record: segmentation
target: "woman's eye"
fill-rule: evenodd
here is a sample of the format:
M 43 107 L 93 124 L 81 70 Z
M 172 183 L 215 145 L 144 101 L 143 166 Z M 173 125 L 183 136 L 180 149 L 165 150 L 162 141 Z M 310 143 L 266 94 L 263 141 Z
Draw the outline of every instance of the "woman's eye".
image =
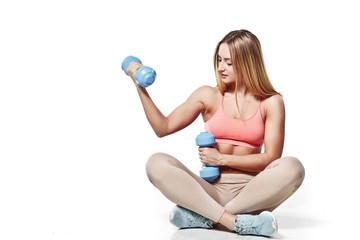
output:
M 232 63 L 231 62 L 227 62 L 225 63 L 229 66 L 232 66 Z M 219 58 L 217 60 L 219 63 L 223 61 L 221 60 L 223 59 Z

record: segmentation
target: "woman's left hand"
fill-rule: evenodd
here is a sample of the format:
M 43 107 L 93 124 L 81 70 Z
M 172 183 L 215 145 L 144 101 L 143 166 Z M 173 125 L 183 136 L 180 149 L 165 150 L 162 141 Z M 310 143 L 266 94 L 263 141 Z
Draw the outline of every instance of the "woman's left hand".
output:
M 202 163 L 211 166 L 219 166 L 220 164 L 220 159 L 221 155 L 216 148 L 211 148 L 201 147 L 203 148 L 199 148 L 199 156 Z

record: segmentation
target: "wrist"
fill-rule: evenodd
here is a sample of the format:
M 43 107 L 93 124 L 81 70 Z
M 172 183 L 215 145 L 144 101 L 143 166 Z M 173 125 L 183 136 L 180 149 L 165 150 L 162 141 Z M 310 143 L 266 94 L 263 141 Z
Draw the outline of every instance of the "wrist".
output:
M 219 167 L 220 166 L 227 166 L 227 159 L 225 154 L 223 154 L 219 153 L 218 160 Z
M 138 84 L 137 81 L 134 81 L 135 88 L 136 88 L 138 92 L 143 92 L 147 93 L 145 88 Z

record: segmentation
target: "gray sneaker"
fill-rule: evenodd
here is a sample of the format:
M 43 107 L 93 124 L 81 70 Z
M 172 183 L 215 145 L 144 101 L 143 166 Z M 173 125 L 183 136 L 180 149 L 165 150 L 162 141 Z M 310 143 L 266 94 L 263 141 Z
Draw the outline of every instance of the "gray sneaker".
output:
M 194 212 L 179 206 L 175 206 L 171 212 L 169 218 L 170 222 L 177 227 L 182 228 L 208 228 L 206 229 L 212 228 L 213 221 L 202 216 Z
M 258 215 L 253 215 L 243 214 L 237 215 L 237 219 L 235 221 L 235 231 L 239 233 L 241 235 L 257 235 L 270 237 L 276 234 L 278 230 L 278 227 L 277 222 L 274 215 L 271 212 L 265 211 Z

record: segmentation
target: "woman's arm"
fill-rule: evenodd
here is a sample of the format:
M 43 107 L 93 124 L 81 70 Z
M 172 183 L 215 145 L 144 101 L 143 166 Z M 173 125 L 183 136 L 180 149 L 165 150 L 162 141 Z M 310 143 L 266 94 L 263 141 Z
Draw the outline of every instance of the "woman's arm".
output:
M 131 63 L 127 70 L 130 76 L 133 80 L 135 84 L 138 93 L 146 116 L 151 126 L 158 137 L 163 137 L 178 131 L 184 128 L 192 123 L 199 115 L 202 112 L 206 109 L 203 100 L 206 94 L 206 87 L 202 87 L 193 92 L 187 100 L 167 116 L 164 116 L 154 103 L 145 88 L 142 87 L 136 83 L 135 78 L 135 73 L 138 68 L 141 67 L 141 64 L 135 63 Z
M 216 149 L 209 148 L 203 149 L 199 149 L 201 158 L 201 161 L 206 164 L 217 166 L 225 166 L 250 172 L 259 172 L 263 170 L 273 161 L 281 157 L 283 149 L 285 129 L 285 109 L 283 100 L 281 96 L 277 95 L 268 99 L 265 114 L 266 118 L 265 123 L 265 131 L 264 140 L 265 148 L 264 153 L 244 155 L 245 156 L 239 156 L 219 153 Z

